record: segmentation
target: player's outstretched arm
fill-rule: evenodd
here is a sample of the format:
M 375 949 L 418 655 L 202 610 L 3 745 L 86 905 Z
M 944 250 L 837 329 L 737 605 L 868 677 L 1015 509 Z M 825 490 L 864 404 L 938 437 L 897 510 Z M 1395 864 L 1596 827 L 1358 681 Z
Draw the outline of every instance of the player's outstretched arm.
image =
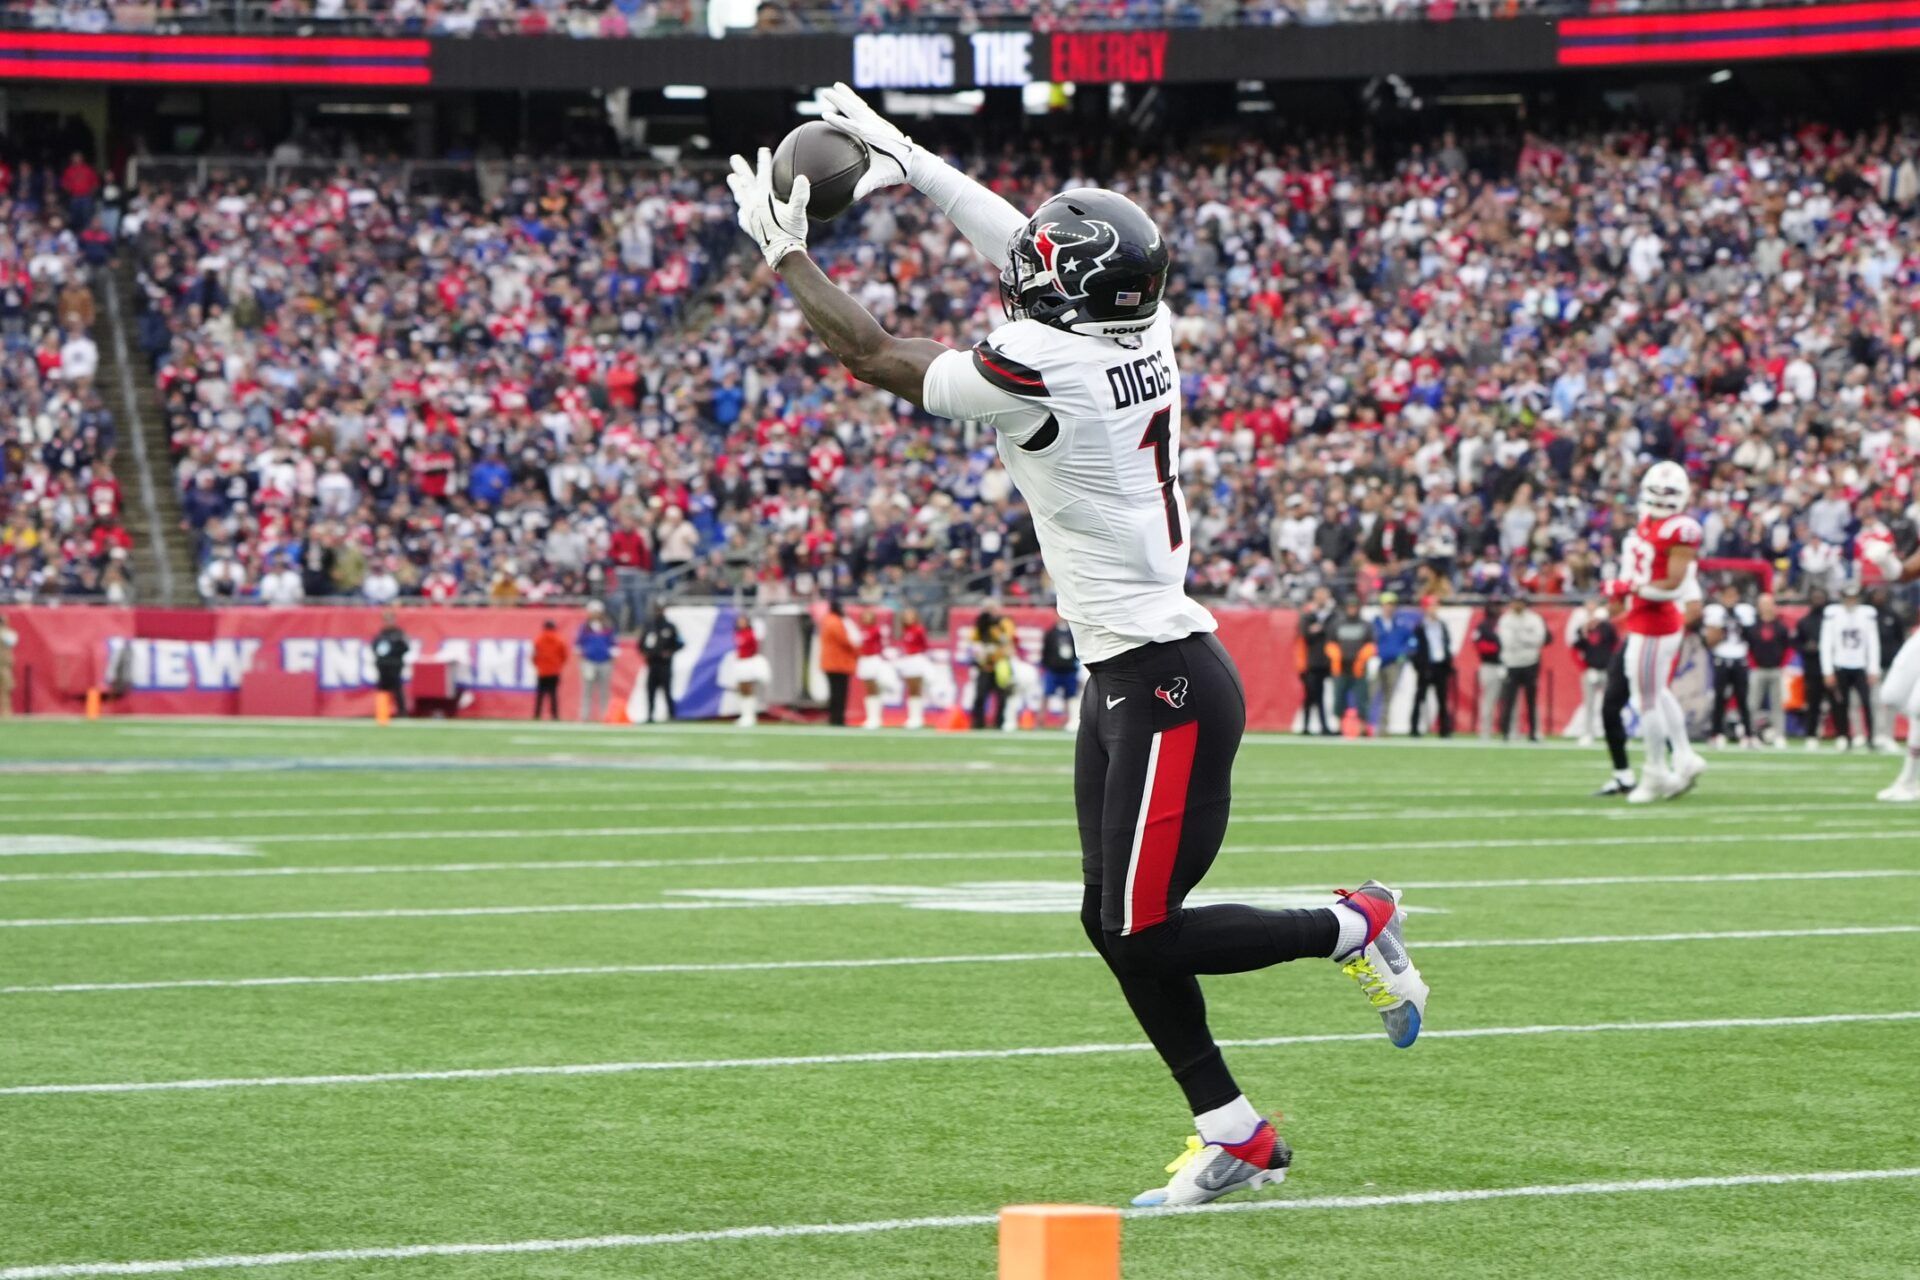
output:
M 788 199 L 782 202 L 773 192 L 771 152 L 762 147 L 755 167 L 738 155 L 732 156 L 728 183 L 737 201 L 739 225 L 756 243 L 768 264 L 781 275 L 810 325 L 825 344 L 856 378 L 924 406 L 926 369 L 949 348 L 935 341 L 900 339 L 889 333 L 853 298 L 827 278 L 806 253 L 807 216 L 810 182 L 804 174 L 795 177 Z
M 775 266 L 815 333 L 858 380 L 894 393 L 920 407 L 925 407 L 925 377 L 930 364 L 951 348 L 929 339 L 903 339 L 890 334 L 856 300 L 832 282 L 803 251 L 793 251 Z
M 971 244 L 997 267 L 1006 267 L 1010 242 L 1028 219 L 1015 206 L 919 145 L 871 107 L 857 93 L 842 82 L 820 91 L 823 121 L 864 142 L 871 158 L 868 172 L 855 187 L 856 200 L 882 187 L 908 183 L 927 196 L 949 217 Z

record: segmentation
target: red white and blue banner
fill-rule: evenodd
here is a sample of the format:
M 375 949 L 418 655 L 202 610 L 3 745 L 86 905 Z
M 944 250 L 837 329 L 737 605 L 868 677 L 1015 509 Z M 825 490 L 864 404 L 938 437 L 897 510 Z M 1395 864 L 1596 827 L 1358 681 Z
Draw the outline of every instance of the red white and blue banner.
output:
M 1639 14 L 1563 19 L 1558 23 L 1558 65 L 1565 67 L 1797 58 L 1841 54 L 1875 53 L 1920 48 L 1920 0 L 1873 0 L 1863 3 L 1819 4 L 1790 7 L 1682 13 Z
M 381 611 L 352 607 L 187 609 L 43 606 L 7 608 L 7 624 L 19 634 L 12 708 L 19 713 L 79 715 L 89 688 L 108 690 L 105 714 L 372 716 L 376 675 L 370 649 Z M 414 645 L 408 661 L 453 663 L 466 717 L 519 718 L 530 715 L 534 694 L 533 641 L 549 618 L 571 645 L 585 615 L 579 608 L 415 608 L 401 610 L 398 620 Z M 1218 609 L 1219 637 L 1241 669 L 1252 730 L 1289 731 L 1301 725 L 1303 703 L 1296 613 L 1290 609 Z M 680 719 L 708 719 L 737 713 L 731 675 L 735 609 L 686 605 L 668 610 L 685 644 L 674 660 L 673 687 Z M 934 634 L 925 684 L 929 723 L 939 723 L 946 708 L 971 706 L 973 609 L 953 609 L 946 634 Z M 1582 684 L 1574 657 L 1562 641 L 1568 610 L 1544 605 L 1540 610 L 1554 639 L 1543 655 L 1542 720 L 1551 733 L 1576 733 Z M 1055 616 L 1048 608 L 1010 607 L 1019 647 L 1014 703 L 1042 725 L 1058 725 L 1064 717 L 1043 695 L 1037 666 L 1043 634 Z M 1456 647 L 1455 715 L 1463 733 L 1474 731 L 1479 668 L 1469 639 L 1479 611 L 1453 606 L 1442 610 Z M 1697 730 L 1703 727 L 1712 703 L 1707 663 L 1696 643 L 1684 652 L 1674 684 Z M 1399 735 L 1410 726 L 1414 685 L 1411 670 L 1399 670 L 1392 688 L 1381 688 L 1387 731 Z M 643 676 L 632 636 L 618 647 L 611 682 L 612 703 L 625 709 Z M 899 724 L 905 707 L 897 672 L 879 673 L 885 723 Z M 567 663 L 560 688 L 561 715 L 572 719 L 580 709 L 578 656 Z M 813 655 L 806 656 L 816 698 L 826 693 Z M 852 723 L 863 721 L 859 696 L 849 706 Z
M 431 43 L 424 39 L 288 37 L 194 36 L 49 32 L 0 32 L 0 80 L 40 80 L 286 86 L 426 86 L 432 83 Z

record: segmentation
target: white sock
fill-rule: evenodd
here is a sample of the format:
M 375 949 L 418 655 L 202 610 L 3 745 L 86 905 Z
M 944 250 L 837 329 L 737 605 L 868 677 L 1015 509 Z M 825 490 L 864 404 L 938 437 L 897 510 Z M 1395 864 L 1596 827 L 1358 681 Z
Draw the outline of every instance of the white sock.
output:
M 753 695 L 743 694 L 739 696 L 740 720 L 744 723 L 753 723 L 756 718 L 757 698 Z
M 1920 706 L 1909 711 L 1909 728 L 1907 736 L 1907 751 L 1899 781 L 1904 784 L 1920 781 Z
M 1332 908 L 1340 931 L 1331 957 L 1337 960 L 1343 960 L 1364 946 L 1370 922 L 1366 913 L 1341 901 L 1335 903 Z
M 916 696 L 907 698 L 907 727 L 920 727 L 924 722 L 924 702 L 923 698 Z
M 1670 748 L 1676 762 L 1687 760 L 1698 755 L 1692 746 L 1687 734 L 1685 710 L 1670 687 L 1661 689 L 1659 705 L 1664 717 Z
M 1615 781 L 1627 786 L 1632 786 L 1636 780 L 1634 772 L 1629 768 L 1616 770 L 1613 776 Z
M 1196 1130 L 1203 1142 L 1215 1144 L 1239 1143 L 1251 1138 L 1261 1122 L 1261 1117 L 1242 1093 L 1225 1105 L 1195 1116 Z
M 871 728 L 876 727 L 880 724 L 882 715 L 881 708 L 882 700 L 879 696 L 869 695 L 864 699 L 865 715 L 865 727 Z
M 1668 768 L 1668 732 L 1664 708 L 1657 697 L 1649 700 L 1641 715 L 1643 744 L 1645 759 L 1643 778 L 1647 772 L 1658 771 L 1665 772 Z

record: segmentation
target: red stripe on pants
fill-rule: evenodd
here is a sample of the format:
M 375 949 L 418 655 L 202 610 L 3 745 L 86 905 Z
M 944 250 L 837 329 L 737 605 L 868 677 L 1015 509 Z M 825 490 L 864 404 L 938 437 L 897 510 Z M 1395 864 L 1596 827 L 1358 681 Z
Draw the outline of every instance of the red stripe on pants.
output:
M 1148 784 L 1146 818 L 1134 856 L 1127 932 L 1137 932 L 1166 919 L 1169 887 L 1179 849 L 1198 728 L 1195 721 L 1162 732 L 1155 771 Z

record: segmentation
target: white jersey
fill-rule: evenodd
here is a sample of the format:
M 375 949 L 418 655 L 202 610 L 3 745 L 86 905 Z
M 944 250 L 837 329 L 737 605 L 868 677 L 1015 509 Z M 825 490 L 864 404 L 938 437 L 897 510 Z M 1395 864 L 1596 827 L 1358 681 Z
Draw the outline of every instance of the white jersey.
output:
M 1823 673 L 1829 675 L 1842 670 L 1878 671 L 1880 663 L 1878 620 L 1877 611 L 1870 605 L 1833 604 L 1826 607 L 1821 634 L 1821 662 Z
M 1741 600 L 1730 608 L 1718 602 L 1707 604 L 1703 612 L 1703 623 L 1706 629 L 1722 631 L 1722 639 L 1711 648 L 1712 657 L 1717 661 L 1744 662 L 1749 656 L 1748 633 L 1759 623 L 1755 607 Z
M 1163 305 L 1154 323 L 1140 335 L 1119 339 L 1069 333 L 1028 319 L 1008 323 L 970 351 L 949 351 L 933 361 L 924 378 L 926 409 L 943 417 L 990 422 L 998 431 L 998 452 L 1032 513 L 1044 561 L 1057 590 L 1059 614 L 1071 626 L 1082 660 L 1092 664 L 1149 643 L 1172 641 L 1217 628 L 1212 615 L 1184 593 L 1190 554 L 1186 505 L 1179 478 L 1181 406 L 1170 314 Z

